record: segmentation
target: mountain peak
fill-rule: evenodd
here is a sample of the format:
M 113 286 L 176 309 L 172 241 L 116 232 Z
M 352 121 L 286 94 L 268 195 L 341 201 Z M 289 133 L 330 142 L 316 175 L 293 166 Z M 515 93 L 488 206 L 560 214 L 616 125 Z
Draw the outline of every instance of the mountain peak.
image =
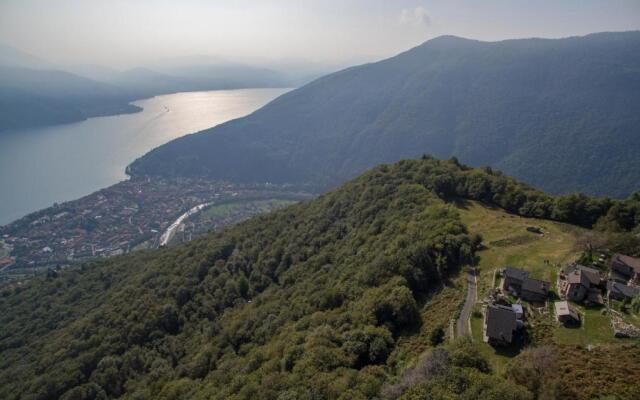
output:
M 446 43 L 458 43 L 463 42 L 478 41 L 476 40 L 470 39 L 458 36 L 452 35 L 441 35 L 426 41 L 425 43 L 433 42 L 433 43 L 437 42 Z
M 453 35 L 441 35 L 428 40 L 417 46 L 417 48 L 438 46 L 439 47 L 448 47 L 455 46 L 472 43 L 478 43 L 481 41 L 461 37 Z
M 312 183 L 321 186 L 333 186 L 377 164 L 415 157 L 426 151 L 441 159 L 453 156 L 470 165 L 491 165 L 550 192 L 584 191 L 588 193 L 624 197 L 640 186 L 640 166 L 637 162 L 639 114 L 637 109 L 640 80 L 640 43 L 633 35 L 619 34 L 620 39 L 606 40 L 607 35 L 569 39 L 527 39 L 498 42 L 483 42 L 452 36 L 440 36 L 393 58 L 340 71 L 284 95 L 251 115 L 163 145 L 132 164 L 133 175 L 202 176 L 248 182 Z M 610 179 L 614 171 L 625 179 Z

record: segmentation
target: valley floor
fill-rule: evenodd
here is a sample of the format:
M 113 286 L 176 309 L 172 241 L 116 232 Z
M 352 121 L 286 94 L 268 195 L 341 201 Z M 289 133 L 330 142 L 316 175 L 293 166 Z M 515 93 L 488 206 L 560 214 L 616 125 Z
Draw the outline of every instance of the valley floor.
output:
M 267 212 L 310 197 L 307 193 L 288 187 L 273 185 L 242 185 L 219 181 L 192 179 L 139 178 L 122 182 L 77 200 L 63 203 L 31 214 L 5 226 L 0 226 L 0 281 L 10 281 L 23 278 L 38 271 L 67 266 L 73 263 L 99 257 L 110 257 L 140 249 L 158 247 L 162 243 L 162 236 L 179 217 L 189 210 L 204 204 L 201 210 L 175 226 L 170 237 L 175 242 L 190 240 L 201 234 L 248 218 L 262 212 Z

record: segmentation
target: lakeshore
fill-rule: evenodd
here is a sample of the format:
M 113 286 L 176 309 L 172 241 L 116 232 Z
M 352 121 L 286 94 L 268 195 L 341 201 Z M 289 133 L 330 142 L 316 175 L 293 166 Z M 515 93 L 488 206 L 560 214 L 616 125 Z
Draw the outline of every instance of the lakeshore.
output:
M 59 204 L 28 215 L 10 224 L 0 227 L 0 267 L 3 275 L 21 274 L 62 267 L 90 259 L 116 256 L 138 250 L 156 247 L 169 244 L 180 229 L 184 230 L 184 225 L 188 223 L 188 236 L 181 235 L 180 242 L 232 223 L 311 197 L 305 190 L 287 185 L 261 184 L 235 184 L 230 182 L 180 178 L 172 179 L 146 177 L 124 181 L 79 199 Z M 197 218 L 199 212 L 218 205 L 223 206 L 235 205 L 232 213 L 207 214 L 204 218 Z M 245 207 L 256 202 L 267 202 L 267 207 Z
M 144 109 L 139 113 L 92 118 L 81 122 L 13 132 L 5 132 L 0 137 L 0 185 L 0 225 L 7 224 L 30 213 L 50 206 L 54 204 L 79 198 L 127 179 L 125 171 L 127 165 L 150 150 L 173 139 L 211 127 L 248 114 L 261 107 L 289 89 L 238 89 L 180 93 L 159 96 L 132 103 Z

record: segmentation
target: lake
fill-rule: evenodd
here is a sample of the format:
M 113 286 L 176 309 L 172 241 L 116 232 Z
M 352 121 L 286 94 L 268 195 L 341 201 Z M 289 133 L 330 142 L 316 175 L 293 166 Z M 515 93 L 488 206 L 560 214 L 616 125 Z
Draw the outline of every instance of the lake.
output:
M 145 110 L 138 113 L 105 117 L 92 118 L 82 122 L 0 134 L 0 225 L 8 223 L 29 213 L 50 206 L 55 202 L 62 202 L 78 198 L 126 179 L 125 167 L 134 160 L 154 148 L 175 138 L 211 127 L 229 120 L 249 114 L 290 89 L 241 89 L 170 94 L 133 102 Z

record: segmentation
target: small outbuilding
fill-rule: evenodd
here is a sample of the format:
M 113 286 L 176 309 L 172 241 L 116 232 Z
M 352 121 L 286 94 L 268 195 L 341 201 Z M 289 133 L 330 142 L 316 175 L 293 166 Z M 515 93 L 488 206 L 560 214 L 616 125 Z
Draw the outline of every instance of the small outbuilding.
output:
M 511 306 L 513 311 L 516 313 L 516 317 L 518 320 L 522 320 L 524 316 L 524 312 L 523 307 L 521 304 L 512 304 Z
M 578 313 L 573 309 L 569 305 L 567 301 L 558 301 L 554 303 L 556 318 L 558 321 L 564 324 L 575 324 L 580 322 L 580 317 Z

